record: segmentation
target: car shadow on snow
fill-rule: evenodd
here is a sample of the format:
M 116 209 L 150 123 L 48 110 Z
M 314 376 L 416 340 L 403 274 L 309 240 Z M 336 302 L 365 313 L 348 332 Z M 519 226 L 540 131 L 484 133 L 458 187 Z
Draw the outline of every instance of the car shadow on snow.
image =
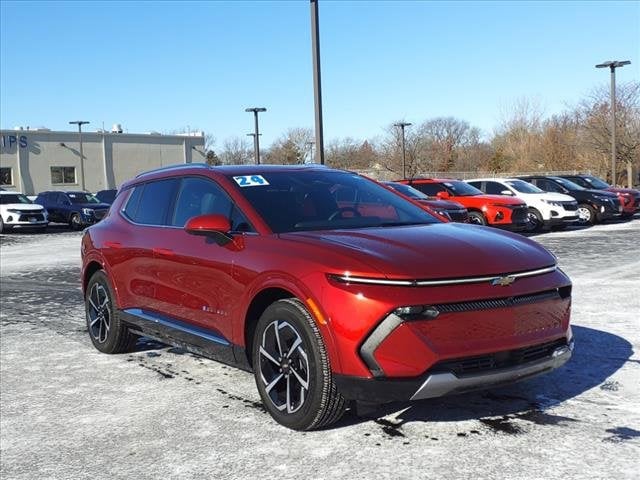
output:
M 548 414 L 544 410 L 580 395 L 586 391 L 603 384 L 628 361 L 639 362 L 635 360 L 629 360 L 633 353 L 632 345 L 622 337 L 596 329 L 572 325 L 576 346 L 570 361 L 558 370 L 532 379 L 500 388 L 414 402 L 401 402 L 385 405 L 368 415 L 359 417 L 351 409 L 335 427 L 342 427 L 378 418 L 377 422 L 386 422 L 382 429 L 397 429 L 409 422 L 451 422 L 467 420 L 478 420 L 486 426 L 505 433 L 521 433 L 518 426 L 508 421 L 517 418 L 538 424 L 563 424 L 581 419 Z M 381 418 L 395 413 L 393 422 Z

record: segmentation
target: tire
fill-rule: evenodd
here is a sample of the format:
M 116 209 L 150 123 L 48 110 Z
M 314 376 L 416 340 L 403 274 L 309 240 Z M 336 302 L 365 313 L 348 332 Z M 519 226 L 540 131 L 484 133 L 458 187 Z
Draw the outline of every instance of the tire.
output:
M 596 223 L 597 215 L 595 210 L 590 205 L 586 204 L 579 204 L 578 207 L 578 222 L 577 220 L 578 225 L 593 225 Z
M 277 422 L 286 427 L 296 430 L 311 430 L 321 428 L 337 421 L 346 410 L 346 401 L 338 391 L 333 379 L 329 360 L 323 340 L 315 321 L 300 301 L 296 299 L 284 299 L 273 303 L 264 311 L 257 324 L 252 347 L 253 368 L 256 384 L 263 403 L 266 409 Z
M 528 208 L 528 223 L 526 229 L 529 232 L 537 232 L 541 231 L 544 225 L 543 219 L 539 211 L 534 208 Z
M 74 230 L 81 230 L 82 228 L 82 221 L 79 213 L 75 213 L 71 215 L 69 222 L 69 226 Z
M 471 211 L 468 213 L 469 219 L 469 223 L 473 224 L 486 226 L 487 222 L 483 214 L 479 212 L 475 211 Z
M 85 295 L 85 306 L 87 327 L 90 338 L 95 348 L 104 353 L 113 354 L 131 351 L 135 345 L 138 337 L 130 332 L 127 326 L 120 318 L 114 300 L 113 290 L 107 277 L 101 269 L 93 274 L 88 283 Z
M 0 233 L 3 233 L 4 231 L 4 223 L 1 217 L 0 218 Z

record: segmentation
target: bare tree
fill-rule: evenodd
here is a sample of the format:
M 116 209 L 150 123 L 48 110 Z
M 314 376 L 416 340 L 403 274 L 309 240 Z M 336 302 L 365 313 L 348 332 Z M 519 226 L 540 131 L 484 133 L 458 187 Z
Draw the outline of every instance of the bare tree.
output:
M 220 155 L 220 160 L 222 164 L 230 164 L 239 165 L 250 164 L 254 162 L 253 155 L 253 150 L 246 139 L 236 136 L 226 139 L 223 145 L 223 149 Z
M 309 144 L 314 138 L 312 129 L 306 128 L 290 128 L 279 138 L 272 144 L 265 156 L 265 162 L 275 164 L 300 164 L 305 163 L 305 159 L 308 158 Z

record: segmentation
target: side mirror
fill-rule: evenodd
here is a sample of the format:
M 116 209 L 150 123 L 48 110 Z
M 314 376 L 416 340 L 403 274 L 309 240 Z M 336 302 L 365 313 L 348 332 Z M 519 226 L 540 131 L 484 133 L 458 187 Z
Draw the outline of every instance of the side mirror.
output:
M 513 196 L 513 193 L 509 190 L 505 189 L 500 192 L 501 195 L 504 195 Z
M 231 229 L 230 220 L 224 216 L 207 214 L 205 215 L 199 215 L 188 220 L 183 229 L 188 233 L 194 235 L 204 236 L 212 238 L 217 244 L 221 246 L 233 241 L 233 238 L 228 233 Z
M 450 195 L 448 191 L 439 191 L 438 193 L 437 191 L 436 197 L 440 199 L 449 199 L 450 197 Z

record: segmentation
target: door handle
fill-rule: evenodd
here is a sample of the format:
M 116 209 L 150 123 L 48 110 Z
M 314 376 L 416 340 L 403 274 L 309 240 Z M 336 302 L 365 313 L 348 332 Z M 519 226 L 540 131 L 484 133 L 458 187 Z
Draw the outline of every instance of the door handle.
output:
M 157 247 L 153 247 L 152 251 L 154 255 L 163 256 L 174 256 L 175 254 L 173 250 L 164 248 Z

